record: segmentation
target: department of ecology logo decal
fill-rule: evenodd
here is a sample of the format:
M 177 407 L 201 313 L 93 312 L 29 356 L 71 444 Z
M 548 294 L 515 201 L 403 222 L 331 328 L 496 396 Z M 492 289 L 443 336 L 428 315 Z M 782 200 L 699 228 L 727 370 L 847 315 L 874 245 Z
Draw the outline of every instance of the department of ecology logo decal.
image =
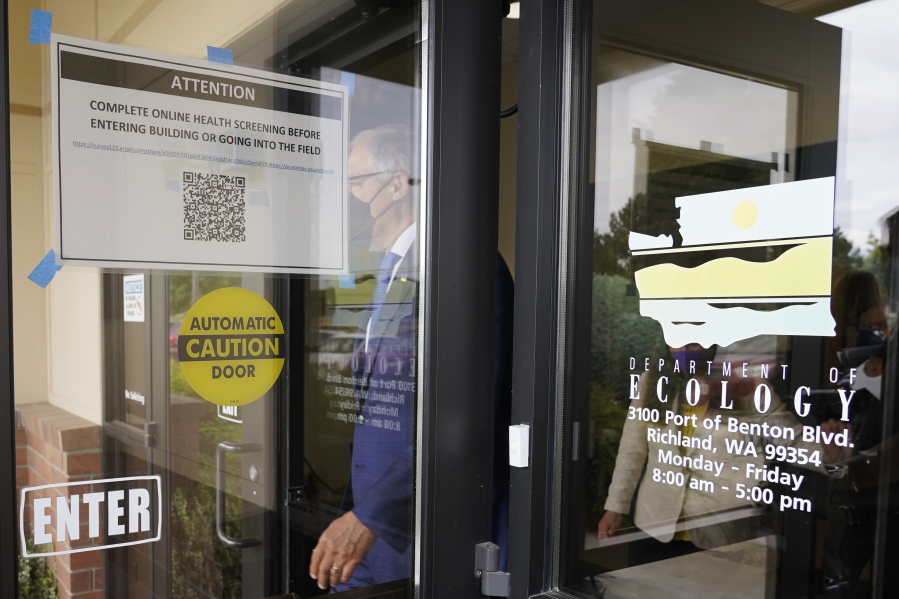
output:
M 696 342 L 706 348 L 714 344 L 725 345 L 759 335 L 835 336 L 835 323 L 830 310 L 834 193 L 833 177 L 676 198 L 675 204 L 680 210 L 679 223 L 682 242 L 677 248 L 671 235 L 652 236 L 630 231 L 629 242 L 642 314 L 661 322 L 666 343 L 675 348 Z
M 280 374 L 284 363 L 285 350 L 283 325 L 274 308 L 260 295 L 244 288 L 224 288 L 207 294 L 197 301 L 184 317 L 178 339 L 178 354 L 182 372 L 190 385 L 203 399 L 222 406 L 240 406 L 256 400 L 271 388 Z

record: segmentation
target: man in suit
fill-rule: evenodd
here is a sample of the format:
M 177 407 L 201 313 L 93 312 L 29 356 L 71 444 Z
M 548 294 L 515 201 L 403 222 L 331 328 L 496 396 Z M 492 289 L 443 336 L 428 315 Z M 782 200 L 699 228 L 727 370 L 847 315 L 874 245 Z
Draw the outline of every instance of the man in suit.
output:
M 363 132 L 353 139 L 348 160 L 349 191 L 356 199 L 368 205 L 372 220 L 370 252 L 384 255 L 375 274 L 376 284 L 369 309 L 361 320 L 353 361 L 354 396 L 359 406 L 359 419 L 355 425 L 350 481 L 344 503 L 344 513 L 323 532 L 311 556 L 310 576 L 317 580 L 319 588 L 356 588 L 409 577 L 411 573 L 411 527 L 414 459 L 413 440 L 415 409 L 416 305 L 418 269 L 416 235 L 417 194 L 414 190 L 412 147 L 409 131 L 399 125 L 387 125 Z

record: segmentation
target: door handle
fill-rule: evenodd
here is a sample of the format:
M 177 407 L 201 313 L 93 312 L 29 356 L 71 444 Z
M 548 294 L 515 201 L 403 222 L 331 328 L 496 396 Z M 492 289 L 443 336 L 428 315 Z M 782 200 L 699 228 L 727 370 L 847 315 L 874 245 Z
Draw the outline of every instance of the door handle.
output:
M 258 546 L 261 542 L 257 537 L 239 538 L 230 537 L 225 530 L 226 515 L 225 504 L 225 485 L 224 458 L 226 453 L 233 453 L 240 454 L 260 452 L 262 448 L 259 444 L 252 443 L 242 444 L 222 442 L 217 445 L 216 452 L 216 526 L 217 534 L 222 543 L 229 548 L 244 549 Z

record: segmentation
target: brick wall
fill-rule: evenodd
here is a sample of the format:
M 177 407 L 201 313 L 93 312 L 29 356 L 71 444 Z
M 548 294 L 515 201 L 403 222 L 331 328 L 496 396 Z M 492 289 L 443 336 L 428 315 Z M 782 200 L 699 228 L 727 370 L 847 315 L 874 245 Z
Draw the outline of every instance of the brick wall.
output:
M 102 478 L 100 445 L 102 432 L 98 426 L 51 404 L 17 405 L 16 453 L 17 467 L 17 497 L 20 497 L 20 487 L 77 482 L 86 484 L 39 491 L 45 497 L 92 492 L 90 480 Z M 88 551 L 47 558 L 56 575 L 61 599 L 102 599 L 104 584 L 103 551 Z M 82 522 L 82 532 L 78 541 L 54 542 L 54 552 L 92 545 L 88 538 L 86 522 Z M 25 522 L 33 522 L 33 514 L 25 512 Z

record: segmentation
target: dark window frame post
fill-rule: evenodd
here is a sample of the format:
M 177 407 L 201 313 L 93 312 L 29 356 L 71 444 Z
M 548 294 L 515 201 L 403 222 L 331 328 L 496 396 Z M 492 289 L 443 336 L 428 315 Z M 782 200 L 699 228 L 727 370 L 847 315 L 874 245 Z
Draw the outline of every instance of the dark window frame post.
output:
M 17 579 L 18 533 L 17 528 L 16 491 L 15 426 L 12 315 L 12 280 L 11 233 L 10 229 L 11 213 L 10 165 L 9 156 L 9 129 L 8 8 L 7 1 L 3 0 L 2 26 L 0 30 L 0 63 L 3 67 L 0 97 L 0 187 L 6 196 L 0 215 L 0 288 L 0 379 L 5 383 L 0 391 L 0 422 L 3 430 L 0 434 L 0 480 L 8 481 L 0 487 L 7 490 L 0 495 L 0 538 L 4 541 L 0 547 L 0 571 L 5 573 L 0 579 L 0 597 L 18 597 Z
M 475 544 L 491 540 L 491 526 L 494 378 L 496 311 L 495 302 L 498 225 L 501 36 L 502 2 L 477 0 L 433 0 L 429 5 L 428 33 L 429 39 L 428 92 L 430 210 L 429 221 L 421 224 L 427 241 L 425 300 L 426 312 L 420 322 L 424 336 L 424 376 L 420 396 L 423 403 L 420 536 L 421 555 L 419 597 L 477 598 L 481 596 L 474 572 Z

